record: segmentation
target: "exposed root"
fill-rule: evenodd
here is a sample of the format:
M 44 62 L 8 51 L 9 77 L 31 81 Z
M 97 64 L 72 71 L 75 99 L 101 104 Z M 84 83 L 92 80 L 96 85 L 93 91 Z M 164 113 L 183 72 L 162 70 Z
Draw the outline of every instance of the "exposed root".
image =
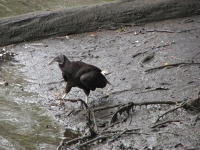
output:
M 143 52 L 139 52 L 133 55 L 132 54 L 132 58 L 134 58 L 140 55 L 147 53 L 149 51 L 145 51 Z
M 102 130 L 104 131 L 113 126 L 117 124 L 122 123 L 126 121 L 128 119 L 129 115 L 121 121 L 116 122 L 109 125 Z
M 134 94 L 145 93 L 159 90 L 170 90 L 168 88 L 164 88 L 161 87 L 157 88 L 149 90 L 138 92 Z
M 85 101 L 81 99 L 62 99 L 65 101 L 69 101 L 73 103 L 77 102 L 81 102 L 81 104 L 85 106 L 86 110 L 87 109 L 89 108 Z M 60 100 L 59 98 L 58 100 Z
M 174 33 L 174 31 L 166 30 L 156 29 L 152 29 L 154 30 L 146 30 L 146 32 L 163 32 L 170 33 Z
M 119 114 L 121 115 L 124 111 L 125 112 L 129 115 L 130 110 L 133 110 L 133 105 L 134 107 L 133 103 L 127 103 L 127 105 L 120 107 L 113 115 L 110 120 L 110 125 L 117 120 L 118 113 Z
M 147 70 L 144 72 L 148 72 L 146 73 L 154 71 L 168 67 L 176 67 L 182 65 L 200 65 L 200 63 L 187 63 L 181 62 L 183 63 L 170 64 L 166 65 L 153 68 Z
M 153 101 L 149 102 L 128 102 L 126 103 L 113 105 L 100 107 L 94 108 L 94 112 L 99 111 L 106 110 L 104 109 L 109 109 L 117 107 L 121 107 L 126 106 L 129 104 L 129 105 L 138 106 L 149 105 L 162 104 L 175 105 L 175 104 L 183 102 L 184 101 L 176 101 L 178 102 L 172 101 Z
M 160 104 L 176 105 L 179 104 L 177 107 L 169 110 L 160 116 L 158 118 L 155 125 L 150 128 L 152 128 L 161 127 L 168 123 L 175 122 L 180 122 L 183 120 L 170 120 L 159 123 L 156 123 L 164 116 L 178 109 L 179 108 L 191 109 L 199 110 L 200 104 L 200 95 L 198 98 L 191 100 L 174 102 L 176 101 L 162 101 L 142 102 L 130 102 L 122 104 L 118 104 L 109 106 L 101 107 L 93 109 L 88 107 L 88 105 L 83 100 L 79 99 L 74 100 L 70 99 L 63 99 L 66 101 L 75 102 L 79 101 L 84 104 L 87 110 L 88 110 L 89 116 L 91 115 L 93 119 L 93 127 L 89 126 L 90 130 L 90 132 L 88 135 L 71 140 L 66 142 L 67 141 L 62 141 L 57 150 L 61 150 L 63 148 L 61 147 L 70 148 L 68 147 L 73 148 L 83 149 L 81 148 L 96 141 L 108 140 L 108 142 L 112 142 L 116 140 L 125 134 L 135 134 L 142 135 L 140 134 L 151 135 L 149 134 L 140 132 L 141 128 L 133 129 L 126 129 L 116 130 L 108 129 L 111 127 L 117 124 L 125 122 L 128 119 L 130 111 L 133 110 L 133 107 L 138 106 Z M 105 109 L 116 108 L 117 106 L 118 108 L 112 116 L 110 120 L 110 125 L 103 127 L 99 131 L 96 121 L 95 112 L 105 110 Z M 125 112 L 127 114 L 126 118 L 122 119 L 121 121 L 117 121 L 118 117 L 118 115 L 120 115 Z
M 141 66 L 141 67 L 145 66 L 143 64 L 147 62 L 148 62 L 154 58 L 155 54 L 155 52 L 152 52 L 152 53 L 144 57 L 139 63 Z
M 170 120 L 160 123 L 156 124 L 150 128 L 153 128 L 164 125 L 164 124 L 174 122 L 181 122 L 183 120 Z
M 112 142 L 118 138 L 122 135 L 126 133 L 127 132 L 127 128 L 126 130 L 117 135 L 110 140 L 109 142 Z

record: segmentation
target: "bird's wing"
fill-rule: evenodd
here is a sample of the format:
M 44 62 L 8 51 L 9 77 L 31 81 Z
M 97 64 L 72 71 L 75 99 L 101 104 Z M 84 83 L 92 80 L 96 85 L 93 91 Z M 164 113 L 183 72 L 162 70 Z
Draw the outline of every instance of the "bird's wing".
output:
M 70 63 L 72 64 L 72 68 L 76 68 L 77 70 L 76 71 L 76 75 L 79 76 L 83 75 L 83 74 L 88 72 L 92 70 L 96 70 L 100 72 L 101 72 L 101 68 L 100 70 L 98 67 L 88 64 L 87 64 L 83 62 L 78 61 Z
M 64 72 L 62 72 L 62 75 L 65 81 L 66 81 L 67 83 L 68 79 Z
M 83 75 L 80 76 L 80 80 L 82 84 L 91 90 L 93 90 L 93 91 L 97 88 L 103 88 L 105 87 L 107 83 L 107 79 L 103 76 L 99 70 L 92 70 L 88 72 L 83 74 Z

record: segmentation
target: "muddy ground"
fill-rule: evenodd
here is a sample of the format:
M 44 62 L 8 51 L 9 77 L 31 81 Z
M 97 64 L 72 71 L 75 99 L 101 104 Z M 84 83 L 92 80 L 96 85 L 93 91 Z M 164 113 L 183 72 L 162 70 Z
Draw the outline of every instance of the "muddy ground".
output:
M 108 31 L 100 30 L 95 32 L 79 34 L 53 38 L 31 42 L 26 42 L 18 44 L 6 46 L 5 49 L 17 54 L 13 57 L 23 65 L 22 72 L 30 78 L 31 86 L 23 88 L 25 90 L 37 93 L 41 98 L 36 101 L 38 105 L 42 105 L 44 109 L 48 109 L 49 115 L 55 118 L 68 129 L 72 129 L 74 132 L 79 133 L 83 136 L 88 133 L 87 119 L 83 111 L 79 113 L 69 114 L 72 110 L 80 107 L 80 103 L 65 102 L 65 109 L 56 99 L 56 95 L 62 91 L 66 84 L 63 80 L 57 64 L 48 66 L 48 63 L 51 59 L 59 54 L 65 54 L 71 60 L 81 61 L 95 65 L 109 73 L 105 76 L 113 85 L 108 85 L 103 89 L 99 89 L 89 95 L 89 106 L 92 108 L 130 102 L 171 101 L 181 101 L 196 98 L 200 88 L 200 65 L 181 65 L 174 67 L 168 67 L 150 72 L 144 71 L 154 67 L 177 63 L 196 63 L 200 62 L 200 42 L 199 38 L 200 32 L 200 16 L 191 17 L 146 24 L 134 27 L 128 26 L 116 30 Z M 95 141 L 82 148 L 89 149 L 137 149 L 154 150 L 161 149 L 165 150 L 190 149 L 200 149 L 200 123 L 197 118 L 198 113 L 191 111 L 186 111 L 181 108 L 163 117 L 159 122 L 170 120 L 170 122 L 155 128 L 151 128 L 158 117 L 169 109 L 176 107 L 175 105 L 149 105 L 140 107 L 136 106 L 133 111 L 129 111 L 129 116 L 125 111 L 118 119 L 119 123 L 114 125 L 106 130 L 106 132 L 117 130 L 121 130 L 119 134 L 126 130 L 139 129 L 139 133 L 124 134 L 115 139 L 111 137 L 106 140 Z M 112 114 L 118 109 L 116 108 L 95 112 L 99 133 L 107 126 Z M 68 95 L 69 99 L 85 98 L 83 91 L 74 87 Z M 153 56 L 150 60 L 144 63 L 142 61 L 148 54 Z M 63 149 L 76 149 L 74 144 L 71 147 L 63 146 L 59 148 Z M 65 141 L 71 140 L 66 131 L 66 136 Z

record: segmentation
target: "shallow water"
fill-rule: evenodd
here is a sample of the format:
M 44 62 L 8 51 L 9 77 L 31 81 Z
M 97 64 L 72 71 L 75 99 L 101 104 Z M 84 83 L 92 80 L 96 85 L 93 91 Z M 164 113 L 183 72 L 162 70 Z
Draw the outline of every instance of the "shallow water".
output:
M 29 88 L 32 83 L 28 82 L 28 77 L 23 74 L 19 69 L 24 66 L 20 64 L 20 63 L 14 60 L 14 56 L 11 54 L 7 54 L 0 58 L 0 81 L 5 80 L 9 83 L 8 86 L 0 85 L 0 149 L 10 150 L 21 149 L 19 150 L 25 149 L 29 150 L 36 149 L 47 149 L 49 150 L 54 149 L 58 146 L 64 131 L 63 127 L 60 125 L 53 119 L 48 115 L 46 110 L 35 103 L 41 100 L 41 97 L 37 94 L 32 92 Z
M 0 17 L 5 17 L 10 16 L 23 14 L 36 11 L 47 10 L 64 8 L 71 7 L 96 4 L 108 2 L 114 0 L 55 0 L 42 0 L 44 1 L 38 0 L 31 0 L 33 1 L 27 0 L 0 0 Z

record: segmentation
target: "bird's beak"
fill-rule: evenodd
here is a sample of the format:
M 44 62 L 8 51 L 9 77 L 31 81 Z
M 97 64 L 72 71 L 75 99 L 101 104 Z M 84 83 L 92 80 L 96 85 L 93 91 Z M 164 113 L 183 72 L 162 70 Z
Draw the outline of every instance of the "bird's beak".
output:
M 55 61 L 53 60 L 49 62 L 48 65 L 50 65 Z

